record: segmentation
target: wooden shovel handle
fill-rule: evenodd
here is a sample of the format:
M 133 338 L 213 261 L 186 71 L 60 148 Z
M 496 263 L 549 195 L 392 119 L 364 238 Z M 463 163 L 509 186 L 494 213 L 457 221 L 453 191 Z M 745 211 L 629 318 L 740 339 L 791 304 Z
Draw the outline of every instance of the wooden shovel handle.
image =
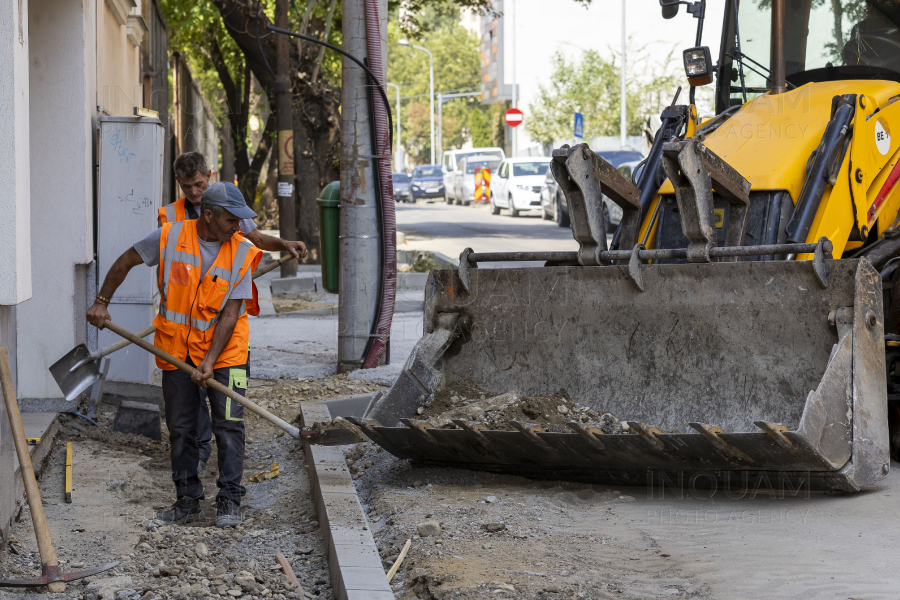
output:
M 259 416 L 279 427 L 295 438 L 300 438 L 299 429 L 293 426 L 215 380 L 210 378 L 206 384 L 211 388 L 225 395 Z M 110 321 L 106 321 L 104 327 L 137 345 L 186 373 L 191 374 L 196 373 L 197 369 L 178 359 Z
M 295 258 L 292 254 L 287 254 L 278 260 L 256 270 L 251 276 L 254 280 Z M 91 355 L 89 358 L 93 360 L 109 355 L 133 343 L 128 339 L 123 339 Z M 155 332 L 156 326 L 152 325 L 147 328 L 136 333 L 135 336 L 139 338 L 143 338 Z
M 16 397 L 5 349 L 0 347 L 0 385 L 10 423 L 14 443 L 18 457 L 22 477 L 31 514 L 41 560 L 43 566 L 58 566 L 58 559 L 52 544 L 49 528 L 39 491 Z
M 296 257 L 289 253 L 279 258 L 281 259 L 273 262 L 266 266 L 258 268 L 252 275 L 253 279 L 257 279 L 259 277 L 292 260 Z

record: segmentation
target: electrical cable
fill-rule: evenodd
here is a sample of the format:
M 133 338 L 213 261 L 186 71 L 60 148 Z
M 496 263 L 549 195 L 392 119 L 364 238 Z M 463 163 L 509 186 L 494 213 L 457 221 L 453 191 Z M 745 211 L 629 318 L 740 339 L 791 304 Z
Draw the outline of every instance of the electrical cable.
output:
M 255 15 L 254 17 L 255 23 L 256 40 L 257 40 L 258 49 L 263 59 L 266 66 L 273 78 L 277 76 L 276 75 L 267 60 L 265 53 L 262 48 L 260 38 L 258 24 L 259 26 L 259 14 L 260 4 L 261 0 L 257 0 Z
M 375 311 L 369 335 L 362 356 L 362 362 L 364 363 L 370 352 L 377 335 L 378 326 L 381 319 L 386 268 L 384 241 L 385 237 L 384 220 L 382 212 L 383 202 L 380 173 L 373 165 L 373 183 L 377 208 L 377 226 L 382 242 L 379 246 L 379 255 L 380 273 L 378 293 L 376 299 Z M 366 86 L 367 106 L 370 115 L 369 124 L 369 131 L 374 151 L 376 136 L 374 99 L 370 86 Z
M 392 113 L 390 109 L 390 104 L 386 92 L 373 72 L 361 61 L 355 57 L 341 49 L 331 44 L 313 37 L 282 29 L 270 24 L 265 27 L 271 31 L 294 37 L 315 43 L 324 46 L 337 52 L 345 56 L 363 69 L 369 78 L 376 86 L 385 104 L 389 125 L 389 145 L 392 153 L 393 148 L 393 124 Z

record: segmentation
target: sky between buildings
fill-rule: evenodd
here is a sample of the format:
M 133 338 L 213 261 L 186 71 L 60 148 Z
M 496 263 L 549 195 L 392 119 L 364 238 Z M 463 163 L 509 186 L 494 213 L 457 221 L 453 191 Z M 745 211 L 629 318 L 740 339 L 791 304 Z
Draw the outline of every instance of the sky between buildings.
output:
M 622 38 L 622 0 L 594 0 L 588 8 L 569 0 L 507 0 L 507 19 L 515 12 L 515 41 L 510 35 L 506 37 L 504 72 L 512 73 L 513 44 L 515 44 L 515 70 L 520 97 L 517 104 L 528 120 L 528 106 L 537 96 L 539 85 L 549 82 L 552 72 L 552 56 L 558 50 L 570 59 L 577 59 L 584 50 L 596 50 L 607 56 L 620 51 Z M 697 21 L 681 7 L 678 15 L 670 20 L 662 19 L 658 0 L 627 0 L 626 4 L 626 34 L 635 48 L 649 44 L 650 61 L 661 62 L 675 48 L 676 67 L 681 70 L 681 50 L 694 46 Z M 725 0 L 708 0 L 702 42 L 710 48 L 714 63 L 718 54 Z M 629 76 L 636 75 L 651 67 L 645 64 L 629 64 Z M 519 127 L 519 149 L 525 148 L 531 144 L 523 127 Z M 701 114 L 712 109 L 700 102 Z

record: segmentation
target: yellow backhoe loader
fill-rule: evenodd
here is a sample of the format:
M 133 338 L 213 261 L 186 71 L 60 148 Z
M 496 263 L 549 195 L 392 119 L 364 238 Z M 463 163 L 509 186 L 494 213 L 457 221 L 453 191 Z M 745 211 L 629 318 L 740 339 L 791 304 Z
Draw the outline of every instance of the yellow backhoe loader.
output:
M 691 102 L 667 107 L 649 156 L 629 181 L 584 144 L 554 150 L 551 170 L 566 196 L 578 252 L 483 253 L 464 249 L 458 270 L 433 270 L 426 293 L 425 332 L 395 385 L 355 422 L 370 439 L 399 457 L 426 464 L 472 468 L 542 478 L 643 485 L 654 481 L 697 486 L 772 486 L 855 491 L 871 486 L 890 472 L 890 427 L 900 395 L 898 352 L 900 257 L 900 1 L 730 0 L 726 3 L 720 52 L 715 63 L 701 37 L 706 2 L 660 1 L 664 18 L 674 18 L 681 4 L 698 20 L 696 47 L 683 51 Z M 628 431 L 604 434 L 599 427 L 573 420 L 568 431 L 548 431 L 521 421 L 503 429 L 461 420 L 440 429 L 416 418 L 417 409 L 442 387 L 471 383 L 490 393 L 552 394 L 563 387 L 576 403 L 623 418 Z M 693 102 L 695 87 L 714 82 L 716 116 L 700 124 Z M 601 196 L 605 194 L 623 209 L 621 224 L 609 245 Z M 479 268 L 490 261 L 547 261 L 542 268 Z

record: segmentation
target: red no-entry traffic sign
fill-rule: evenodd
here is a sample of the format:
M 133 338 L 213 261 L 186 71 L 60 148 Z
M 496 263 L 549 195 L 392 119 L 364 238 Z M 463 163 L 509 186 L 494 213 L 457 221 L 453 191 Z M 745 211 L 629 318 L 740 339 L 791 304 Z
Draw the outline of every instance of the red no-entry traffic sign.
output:
M 510 108 L 505 112 L 504 119 L 508 126 L 513 127 L 517 127 L 522 123 L 523 119 L 523 115 L 522 111 L 516 108 Z

